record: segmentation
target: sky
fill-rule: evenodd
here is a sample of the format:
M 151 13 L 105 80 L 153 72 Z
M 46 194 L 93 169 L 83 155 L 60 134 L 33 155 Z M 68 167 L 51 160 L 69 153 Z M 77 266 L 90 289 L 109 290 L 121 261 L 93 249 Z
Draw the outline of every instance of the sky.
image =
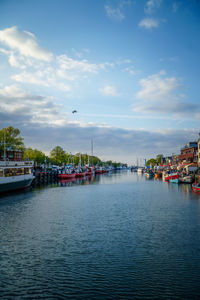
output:
M 39 149 L 47 154 L 57 145 L 61 146 L 66 152 L 74 154 L 79 152 L 91 154 L 91 140 L 93 140 L 93 153 L 103 160 L 110 160 L 131 164 L 162 154 L 166 156 L 180 153 L 180 148 L 190 141 L 195 141 L 199 138 L 200 104 L 199 82 L 200 74 L 200 0 L 34 0 L 0 0 L 0 128 L 11 126 L 20 129 L 26 146 Z

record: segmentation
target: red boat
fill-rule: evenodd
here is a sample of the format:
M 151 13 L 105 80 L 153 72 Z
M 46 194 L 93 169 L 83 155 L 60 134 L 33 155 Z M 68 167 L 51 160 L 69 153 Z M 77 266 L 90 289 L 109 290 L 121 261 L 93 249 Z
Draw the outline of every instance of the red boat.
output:
M 179 173 L 177 172 L 178 173 L 174 173 L 166 174 L 164 178 L 166 182 L 167 181 L 168 181 L 172 179 L 178 179 L 179 177 Z
M 90 166 L 86 172 L 86 176 L 92 176 L 93 174 L 92 167 L 91 169 Z
M 75 173 L 75 177 L 77 178 L 84 177 L 86 174 L 86 172 L 77 172 L 79 173 Z
M 194 192 L 200 193 L 200 183 L 194 183 L 193 185 L 192 183 L 192 188 Z
M 64 173 L 62 174 L 58 174 L 58 178 L 63 179 L 71 179 L 75 178 L 76 173 Z
M 102 170 L 95 170 L 95 174 L 98 174 L 96 175 L 101 174 L 102 174 Z

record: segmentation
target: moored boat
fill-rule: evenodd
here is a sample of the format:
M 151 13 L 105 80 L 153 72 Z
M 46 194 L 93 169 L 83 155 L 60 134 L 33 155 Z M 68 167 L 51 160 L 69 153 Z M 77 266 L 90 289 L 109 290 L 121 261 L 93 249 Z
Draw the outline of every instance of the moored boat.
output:
M 194 192 L 200 193 L 200 183 L 194 183 L 193 185 L 192 183 L 192 188 Z
M 78 178 L 85 177 L 86 174 L 86 170 L 81 167 L 78 167 L 75 171 L 75 177 Z
M 1 161 L 0 164 L 0 192 L 4 192 L 22 189 L 29 187 L 35 177 L 33 174 L 33 170 L 34 162 L 32 161 Z
M 153 178 L 154 176 L 154 174 L 151 170 L 147 172 L 146 175 L 147 178 Z
M 99 167 L 95 169 L 95 175 L 98 175 L 103 173 L 103 169 L 100 167 Z
M 194 177 L 190 175 L 182 177 L 180 177 L 181 184 L 182 183 L 193 183 L 194 181 Z
M 172 183 L 180 183 L 181 182 L 179 178 L 174 178 L 176 179 L 170 179 L 169 182 Z
M 162 173 L 160 172 L 156 172 L 158 173 L 155 173 L 154 177 L 157 178 L 162 178 Z
M 179 177 L 179 173 L 177 172 L 173 172 L 175 173 L 166 173 L 164 176 L 164 180 L 166 181 L 170 181 L 172 179 L 178 179 Z
M 144 170 L 143 169 L 143 168 L 138 167 L 137 169 L 137 173 L 140 174 L 142 174 Z
M 87 170 L 85 174 L 87 176 L 92 176 L 93 174 L 93 169 L 91 167 L 87 167 Z
M 63 179 L 71 179 L 75 178 L 76 173 L 60 173 L 62 174 L 58 174 L 58 178 Z

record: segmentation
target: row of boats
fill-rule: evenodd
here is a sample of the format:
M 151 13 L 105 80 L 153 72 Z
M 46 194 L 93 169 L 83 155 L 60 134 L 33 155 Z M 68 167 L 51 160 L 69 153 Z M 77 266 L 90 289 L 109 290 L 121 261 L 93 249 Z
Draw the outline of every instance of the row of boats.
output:
M 63 179 L 67 179 L 82 178 L 86 176 L 100 175 L 101 174 L 110 172 L 108 168 L 98 167 L 91 167 L 87 166 L 81 167 L 75 167 L 71 166 L 62 169 L 58 171 L 58 178 Z
M 148 178 L 154 178 L 152 177 L 158 178 L 162 178 L 162 180 L 167 182 L 179 184 L 179 183 L 192 184 L 192 188 L 194 192 L 199 192 L 200 194 L 200 183 L 197 183 L 195 180 L 195 174 L 193 173 L 187 174 L 184 172 L 179 172 L 175 170 L 162 170 L 164 171 L 159 170 L 155 171 L 148 169 L 138 168 L 137 171 L 140 175 L 142 173 Z
M 33 172 L 34 168 L 34 161 L 0 161 L 0 192 L 5 192 L 14 190 L 23 189 L 30 186 L 36 175 L 36 171 Z M 102 174 L 107 173 L 113 169 L 110 167 L 104 168 L 106 167 L 92 167 L 88 166 L 80 167 L 82 166 L 76 167 L 71 165 L 64 168 L 57 167 L 53 170 L 56 172 L 58 179 L 63 180 L 72 180 L 76 178 L 83 178 L 87 176 L 99 175 Z

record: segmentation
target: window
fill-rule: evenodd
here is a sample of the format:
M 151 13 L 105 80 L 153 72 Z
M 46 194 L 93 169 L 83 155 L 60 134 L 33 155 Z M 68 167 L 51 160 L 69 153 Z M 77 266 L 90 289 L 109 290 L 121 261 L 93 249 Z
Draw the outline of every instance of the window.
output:
M 0 177 L 3 177 L 3 170 L 4 169 L 0 168 Z
M 31 174 L 31 168 L 24 168 L 24 174 Z
M 22 175 L 24 175 L 24 168 L 18 168 L 16 169 L 17 171 L 17 175 L 16 173 L 17 176 Z

